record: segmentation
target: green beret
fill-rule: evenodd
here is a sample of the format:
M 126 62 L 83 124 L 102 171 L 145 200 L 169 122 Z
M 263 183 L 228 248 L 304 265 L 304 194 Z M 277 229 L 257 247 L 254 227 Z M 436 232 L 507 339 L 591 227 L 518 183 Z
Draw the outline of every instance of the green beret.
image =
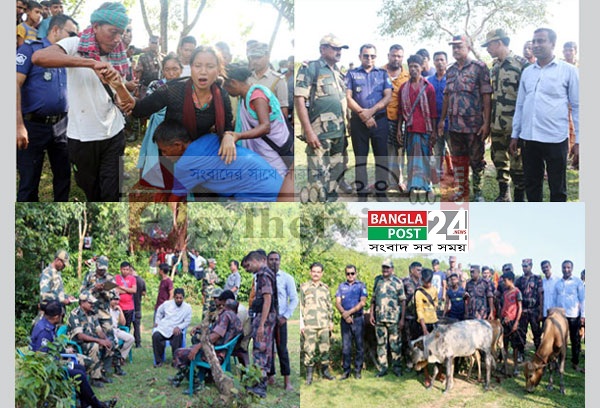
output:
M 106 23 L 117 27 L 124 30 L 129 23 L 129 19 L 126 8 L 119 2 L 114 2 L 110 3 L 108 2 L 103 4 L 96 10 L 92 14 L 90 19 L 91 23 Z

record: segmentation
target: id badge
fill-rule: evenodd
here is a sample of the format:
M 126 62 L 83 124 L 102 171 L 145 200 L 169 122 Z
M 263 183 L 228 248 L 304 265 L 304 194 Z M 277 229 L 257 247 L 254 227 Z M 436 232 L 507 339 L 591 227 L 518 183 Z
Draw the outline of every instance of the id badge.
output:
M 63 117 L 60 121 L 53 125 L 53 131 L 55 136 L 60 136 L 66 133 L 67 126 L 68 122 L 68 118 L 67 116 Z

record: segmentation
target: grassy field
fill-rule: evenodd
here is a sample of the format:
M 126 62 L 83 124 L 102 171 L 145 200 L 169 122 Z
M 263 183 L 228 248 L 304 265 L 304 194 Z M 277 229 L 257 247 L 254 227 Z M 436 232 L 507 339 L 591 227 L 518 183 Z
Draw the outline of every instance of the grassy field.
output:
M 399 378 L 390 373 L 382 378 L 375 378 L 376 370 L 372 368 L 363 371 L 361 380 L 353 379 L 330 381 L 318 379 L 310 386 L 302 385 L 301 392 L 302 406 L 313 407 L 342 407 L 349 408 L 380 407 L 418 407 L 439 408 L 452 407 L 505 408 L 548 407 L 579 408 L 585 406 L 585 379 L 584 374 L 574 372 L 571 368 L 569 346 L 565 371 L 565 379 L 566 395 L 561 395 L 558 386 L 558 376 L 554 377 L 555 385 L 553 392 L 546 390 L 547 372 L 533 394 L 527 393 L 524 388 L 525 380 L 523 374 L 515 378 L 505 378 L 499 373 L 493 373 L 490 391 L 485 392 L 482 383 L 477 382 L 475 368 L 471 379 L 467 380 L 464 375 L 454 375 L 454 388 L 446 394 L 442 394 L 446 384 L 437 380 L 431 389 L 426 389 L 423 384 L 424 374 L 412 371 Z M 342 375 L 340 354 L 332 356 L 334 371 L 338 379 Z M 527 350 L 525 359 L 530 360 L 535 351 Z M 485 367 L 482 367 L 482 377 L 485 377 Z M 586 358 L 581 358 L 582 367 Z M 530 339 L 528 344 L 532 347 Z
M 123 376 L 111 376 L 114 382 L 103 387 L 94 389 L 101 401 L 116 397 L 119 401 L 116 407 L 123 408 L 159 408 L 163 407 L 184 408 L 215 406 L 218 399 L 218 392 L 215 384 L 206 384 L 205 388 L 192 396 L 187 395 L 188 382 L 184 381 L 177 389 L 167 381 L 167 377 L 175 375 L 177 370 L 171 367 L 171 351 L 169 347 L 166 351 L 166 362 L 161 368 L 154 368 L 151 335 L 153 311 L 149 308 L 143 310 L 142 329 L 142 348 L 133 348 L 133 362 L 124 364 L 123 369 L 127 374 Z M 298 408 L 300 404 L 299 361 L 299 321 L 297 308 L 296 313 L 288 323 L 288 348 L 290 353 L 291 367 L 291 380 L 295 390 L 287 393 L 283 388 L 283 379 L 279 373 L 279 364 L 276 358 L 276 385 L 268 387 L 267 398 L 263 400 L 255 398 L 250 406 L 274 406 L 286 408 Z M 192 326 L 200 323 L 201 306 L 193 306 Z M 186 342 L 191 345 L 189 334 Z M 232 372 L 237 373 L 237 367 Z

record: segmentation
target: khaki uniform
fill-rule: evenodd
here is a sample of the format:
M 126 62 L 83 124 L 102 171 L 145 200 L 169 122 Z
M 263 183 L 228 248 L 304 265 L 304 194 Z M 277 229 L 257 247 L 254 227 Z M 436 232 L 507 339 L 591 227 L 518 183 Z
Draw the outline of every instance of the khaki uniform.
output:
M 328 366 L 329 362 L 330 336 L 330 331 L 333 321 L 333 312 L 331 296 L 328 286 L 321 282 L 315 284 L 312 281 L 303 283 L 300 287 L 300 291 L 299 296 L 301 327 L 304 327 L 304 337 L 303 341 L 304 363 L 305 367 L 312 367 L 314 364 L 314 357 L 317 346 L 321 356 L 321 362 L 323 367 Z
M 107 290 L 97 290 L 93 288 L 96 283 L 115 282 L 114 276 L 108 273 L 101 277 L 97 275 L 95 270 L 91 270 L 85 277 L 80 288 L 80 292 L 89 291 L 98 300 L 94 305 L 94 312 L 103 330 L 110 339 L 114 339 L 114 336 L 110 311 L 110 299 L 113 293 L 116 293 L 115 289 Z

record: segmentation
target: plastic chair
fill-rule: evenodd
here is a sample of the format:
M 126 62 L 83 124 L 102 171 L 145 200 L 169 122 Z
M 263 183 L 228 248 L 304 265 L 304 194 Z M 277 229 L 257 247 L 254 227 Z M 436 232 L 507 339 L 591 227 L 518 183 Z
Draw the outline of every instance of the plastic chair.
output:
M 62 325 L 58 327 L 56 334 L 58 336 L 63 335 L 67 336 L 67 325 Z M 83 354 L 81 346 L 76 342 L 72 340 L 68 339 L 66 343 L 74 346 L 79 354 Z
M 187 328 L 184 328 L 182 331 L 182 337 L 183 335 L 182 341 L 181 348 L 185 348 L 186 346 L 186 340 Z M 162 362 L 164 362 L 166 359 L 166 353 L 167 347 L 171 346 L 170 342 L 168 339 L 165 344 L 165 347 L 162 358 Z M 153 356 L 154 364 L 155 366 L 157 363 Z M 154 333 L 154 329 L 153 332 L 151 333 Z
M 199 379 L 203 384 L 205 375 L 205 369 L 210 370 L 211 366 L 208 362 L 202 360 L 202 353 L 201 351 L 196 354 L 195 359 L 190 362 L 189 375 L 189 387 L 188 394 L 193 396 L 194 372 L 195 367 L 200 367 Z M 225 372 L 231 372 L 231 356 L 238 341 L 241 337 L 241 334 L 238 335 L 228 342 L 228 343 L 214 347 L 215 352 L 222 350 L 227 350 L 223 361 L 220 368 Z
M 130 328 L 126 326 L 119 325 L 118 327 L 119 329 L 128 333 L 130 333 Z M 130 363 L 132 362 L 132 358 L 133 346 L 130 350 L 128 357 Z M 120 348 L 122 346 L 124 342 L 123 340 L 119 340 L 118 344 Z

